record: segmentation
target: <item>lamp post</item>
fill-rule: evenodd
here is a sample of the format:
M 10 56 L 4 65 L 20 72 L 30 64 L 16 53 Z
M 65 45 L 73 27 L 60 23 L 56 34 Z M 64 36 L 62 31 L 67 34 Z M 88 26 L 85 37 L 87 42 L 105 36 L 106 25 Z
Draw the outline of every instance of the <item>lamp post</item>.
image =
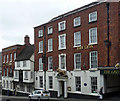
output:
M 46 34 L 45 29 L 46 31 L 46 26 L 44 24 L 44 35 L 43 33 L 44 39 L 44 51 L 42 57 L 42 62 L 44 66 L 44 90 L 46 90 Z

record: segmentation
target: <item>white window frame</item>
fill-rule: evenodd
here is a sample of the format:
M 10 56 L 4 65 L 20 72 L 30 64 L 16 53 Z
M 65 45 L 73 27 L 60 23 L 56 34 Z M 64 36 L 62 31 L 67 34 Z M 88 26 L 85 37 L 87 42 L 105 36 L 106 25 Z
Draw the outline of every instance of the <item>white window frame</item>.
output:
M 89 59 L 90 59 L 90 68 L 97 68 L 98 67 L 98 53 L 97 51 L 92 51 L 89 53 L 90 57 Z M 92 61 L 97 61 L 97 64 L 96 65 L 97 67 L 93 67 L 92 66 Z M 92 54 L 96 54 L 97 55 L 92 58 L 96 58 L 96 60 L 93 60 L 91 59 L 92 57 L 91 58 Z
M 20 67 L 20 61 L 17 61 L 17 67 Z
M 38 32 L 38 37 L 43 37 L 43 30 L 41 28 Z
M 31 79 L 35 78 L 32 76 L 34 76 L 32 70 L 30 74 L 31 75 Z
M 59 54 L 59 68 L 62 70 L 66 70 L 66 54 Z M 61 56 L 64 56 L 64 60 L 65 64 L 64 62 L 65 67 L 63 68 L 61 68 L 62 64 L 61 66 Z
M 89 13 L 89 22 L 92 22 L 97 21 L 97 11 L 96 11 Z
M 77 32 L 75 32 L 74 35 L 74 47 L 82 46 L 81 45 L 81 32 L 79 31 Z M 79 34 L 80 37 L 76 36 Z
M 9 75 L 8 66 L 6 70 L 7 74 L 7 78 Z
M 39 87 L 42 88 L 43 88 L 43 76 L 39 76 Z
M 9 88 L 9 82 L 10 81 L 6 80 L 6 88 Z
M 74 27 L 80 26 L 81 24 L 81 18 L 80 17 L 76 17 L 75 19 L 74 17 Z
M 17 79 L 19 78 L 19 72 L 18 71 L 14 71 L 15 73 L 15 77 L 14 75 L 15 79 Z
M 51 71 L 53 70 L 53 58 L 54 57 L 50 56 L 48 58 L 48 70 Z M 52 65 L 52 69 L 51 67 Z M 51 61 L 51 59 L 52 59 L 52 60 Z
M 90 28 L 89 31 L 89 45 L 97 44 L 97 27 L 93 28 Z M 92 32 L 91 33 L 91 31 L 92 31 Z
M 58 23 L 58 30 L 61 31 L 65 30 L 66 28 L 66 21 L 62 21 Z
M 16 51 L 14 54 L 14 61 L 16 58 Z
M 59 40 L 59 50 L 66 49 L 66 34 L 63 34 L 58 36 Z M 61 38 L 63 37 L 64 39 L 63 38 L 64 42 L 61 42 Z
M 81 53 L 75 53 L 74 56 L 74 69 L 77 70 L 81 70 Z M 80 55 L 80 61 L 79 59 L 80 63 L 80 67 L 78 68 L 76 68 L 77 64 L 76 63 L 76 55 Z
M 27 65 L 27 61 L 25 59 L 23 62 L 23 67 L 26 67 Z
M 43 71 L 43 67 L 42 58 L 39 58 L 39 71 Z
M 48 28 L 48 35 L 52 34 L 53 32 L 53 27 L 51 26 L 49 27 Z
M 53 50 L 53 39 L 51 38 L 49 39 L 48 40 L 48 52 L 54 51 Z
M 97 84 L 98 78 L 96 77 L 90 77 L 91 83 L 91 93 L 97 93 L 98 87 L 98 82 Z M 93 80 L 94 80 L 94 81 L 93 82 Z
M 3 80 L 3 88 L 5 88 L 5 80 Z
M 9 59 L 8 53 L 7 55 L 7 59 L 6 63 L 8 63 Z
M 5 63 L 5 55 L 3 55 L 3 63 Z
M 10 81 L 10 89 L 14 88 L 13 87 L 12 81 Z
M 43 53 L 43 41 L 40 41 L 39 44 L 39 53 Z
M 28 71 L 24 71 L 24 80 L 28 80 Z
M 81 92 L 81 77 L 79 76 L 75 76 L 75 88 L 76 92 Z M 76 80 L 80 79 L 79 80 L 79 81 Z
M 51 76 L 49 76 L 49 89 L 53 89 L 53 77 Z
M 12 52 L 10 55 L 10 62 L 12 62 Z

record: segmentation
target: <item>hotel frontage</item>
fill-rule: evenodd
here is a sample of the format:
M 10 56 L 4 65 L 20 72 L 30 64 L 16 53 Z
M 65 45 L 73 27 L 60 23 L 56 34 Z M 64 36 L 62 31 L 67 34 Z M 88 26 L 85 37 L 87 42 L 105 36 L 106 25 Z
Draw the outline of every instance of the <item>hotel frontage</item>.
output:
M 35 53 L 35 89 L 45 89 L 50 90 L 53 97 L 59 97 L 63 96 L 64 98 L 71 97 L 82 97 L 79 95 L 92 96 L 96 97 L 99 96 L 99 91 L 102 86 L 104 94 L 107 94 L 120 91 L 120 34 L 120 2 L 94 2 L 74 10 L 58 16 L 43 24 L 39 26 L 34 27 Z M 43 85 L 46 84 L 46 86 Z

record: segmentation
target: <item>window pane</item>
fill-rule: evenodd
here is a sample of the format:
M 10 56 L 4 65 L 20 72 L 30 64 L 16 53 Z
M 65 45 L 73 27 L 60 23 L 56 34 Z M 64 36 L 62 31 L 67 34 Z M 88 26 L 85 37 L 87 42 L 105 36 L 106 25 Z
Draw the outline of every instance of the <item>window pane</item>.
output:
M 93 93 L 97 93 L 97 77 L 91 77 L 91 92 Z
M 75 77 L 75 79 L 76 91 L 81 91 L 81 77 Z
M 53 80 L 52 76 L 49 76 L 49 88 L 52 89 L 53 87 Z
M 39 83 L 40 81 L 39 85 L 40 83 L 40 88 L 43 88 L 43 77 L 41 75 L 39 78 Z

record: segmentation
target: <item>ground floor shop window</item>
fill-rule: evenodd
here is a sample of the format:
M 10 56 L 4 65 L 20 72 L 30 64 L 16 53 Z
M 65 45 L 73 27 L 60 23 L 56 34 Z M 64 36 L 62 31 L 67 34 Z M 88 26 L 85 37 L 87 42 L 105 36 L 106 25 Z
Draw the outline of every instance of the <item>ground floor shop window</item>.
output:
M 91 77 L 91 92 L 93 93 L 97 93 L 97 77 Z
M 81 77 L 75 77 L 75 79 L 76 91 L 81 91 Z
M 53 80 L 52 76 L 49 76 L 49 88 L 52 89 L 53 87 Z
M 40 75 L 39 80 L 40 88 L 43 88 L 43 77 L 41 76 Z

